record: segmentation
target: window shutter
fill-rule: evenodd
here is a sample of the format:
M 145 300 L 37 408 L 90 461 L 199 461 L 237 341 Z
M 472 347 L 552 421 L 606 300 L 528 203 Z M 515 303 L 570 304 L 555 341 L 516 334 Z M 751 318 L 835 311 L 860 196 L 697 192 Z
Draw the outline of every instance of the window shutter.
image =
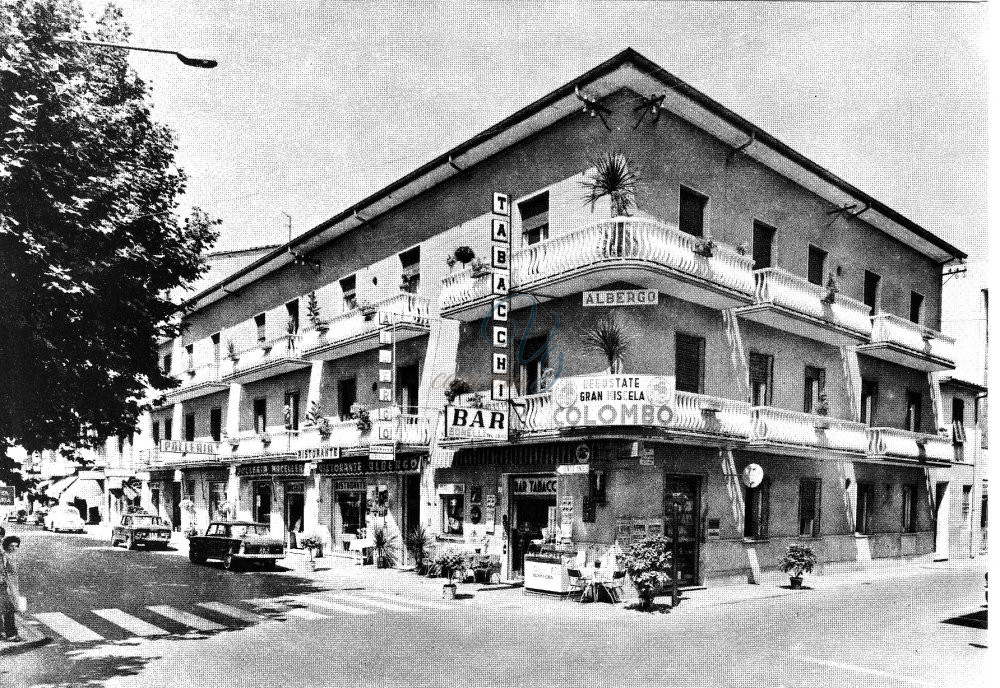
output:
M 677 332 L 675 341 L 676 347 L 675 367 L 676 383 L 676 390 L 683 391 L 701 393 L 702 369 L 702 356 L 704 339 Z
M 816 478 L 815 485 L 814 510 L 814 536 L 819 536 L 821 532 L 821 515 L 822 481 Z

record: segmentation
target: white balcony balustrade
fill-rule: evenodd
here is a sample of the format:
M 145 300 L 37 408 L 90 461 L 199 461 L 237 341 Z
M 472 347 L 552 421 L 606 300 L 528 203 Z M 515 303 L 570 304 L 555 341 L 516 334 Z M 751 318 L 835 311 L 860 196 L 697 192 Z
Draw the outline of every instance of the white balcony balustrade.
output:
M 212 363 L 192 368 L 190 366 L 186 371 L 176 375 L 180 381 L 180 385 L 166 393 L 166 399 L 168 403 L 175 403 L 184 401 L 220 391 L 226 389 L 227 385 L 221 381 L 219 363 Z
M 746 402 L 687 392 L 677 391 L 675 395 L 672 420 L 666 425 L 667 429 L 703 435 L 746 439 L 750 436 L 751 430 L 750 405 Z
M 221 380 L 226 383 L 246 383 L 308 367 L 310 363 L 302 358 L 301 343 L 301 336 L 297 334 L 286 334 L 239 353 L 234 357 L 227 358 L 221 365 Z
M 491 298 L 492 286 L 491 278 L 489 272 L 477 273 L 470 267 L 458 271 L 448 275 L 442 281 L 442 291 L 440 297 L 440 304 L 443 311 L 447 311 L 470 304 L 483 302 L 486 298 Z
M 861 423 L 819 415 L 791 411 L 769 407 L 756 407 L 751 410 L 753 428 L 750 446 L 758 446 L 769 450 L 787 448 L 797 451 L 804 449 L 844 452 L 861 456 L 867 453 L 869 446 L 868 427 Z
M 955 339 L 895 315 L 886 313 L 878 313 L 872 319 L 873 324 L 870 344 L 859 346 L 857 351 L 871 356 L 928 372 L 953 369 L 955 357 Z
M 234 460 L 242 458 L 270 455 L 283 456 L 297 452 L 301 447 L 301 430 L 296 430 L 285 428 L 276 428 L 263 433 L 258 433 L 251 431 L 243 431 L 234 436 L 225 437 L 220 445 L 220 453 L 223 458 Z
M 378 332 L 385 328 L 394 329 L 398 341 L 422 335 L 428 331 L 429 302 L 424 298 L 410 293 L 401 293 L 375 303 L 350 310 L 331 319 L 323 330 L 313 329 L 306 333 L 303 347 L 308 358 L 331 360 L 379 347 Z
M 952 464 L 955 460 L 955 450 L 950 437 L 913 432 L 896 428 L 878 427 L 869 429 L 869 456 L 882 459 L 897 459 L 942 464 Z
M 867 341 L 872 329 L 869 307 L 857 300 L 836 293 L 830 294 L 826 287 L 814 284 L 799 276 L 779 268 L 766 268 L 755 271 L 754 304 L 736 310 L 740 317 L 803 336 L 837 346 L 852 345 Z

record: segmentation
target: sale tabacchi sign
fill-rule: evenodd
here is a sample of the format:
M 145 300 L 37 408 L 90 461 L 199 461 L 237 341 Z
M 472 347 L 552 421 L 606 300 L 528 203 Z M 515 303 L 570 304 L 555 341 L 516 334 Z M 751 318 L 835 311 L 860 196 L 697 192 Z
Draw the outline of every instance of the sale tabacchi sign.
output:
M 598 375 L 560 378 L 553 387 L 553 420 L 556 427 L 641 425 L 668 425 L 673 415 L 675 389 L 674 378 L 670 376 L 632 375 Z

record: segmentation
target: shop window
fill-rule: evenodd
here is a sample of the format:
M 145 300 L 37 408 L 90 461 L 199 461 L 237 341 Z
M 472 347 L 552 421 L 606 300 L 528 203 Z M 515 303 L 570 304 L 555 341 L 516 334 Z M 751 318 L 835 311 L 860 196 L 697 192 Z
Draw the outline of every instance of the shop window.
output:
M 418 246 L 399 254 L 402 271 L 402 277 L 401 290 L 408 293 L 414 294 L 418 293 L 420 281 L 420 247 Z
M 917 503 L 918 487 L 915 483 L 902 486 L 902 531 L 908 533 L 916 532 L 917 512 Z
M 763 223 L 758 221 L 754 221 L 753 226 L 753 234 L 752 257 L 754 261 L 753 269 L 757 270 L 772 267 L 772 252 L 773 240 L 776 233 L 776 229 Z
M 158 446 L 161 438 L 160 431 L 160 425 L 159 421 L 153 421 L 151 431 L 153 443 Z
M 190 413 L 184 415 L 184 440 L 190 442 L 194 441 L 195 437 L 195 413 Z
M 164 420 L 164 439 L 169 440 L 173 440 L 172 423 L 172 419 L 168 418 Z
M 300 393 L 297 391 L 285 392 L 284 403 L 284 425 L 287 430 L 295 431 L 299 430 L 300 400 Z
M 908 390 L 906 394 L 907 402 L 904 422 L 905 422 L 904 428 L 912 432 L 920 432 L 921 423 L 922 401 L 922 394 L 918 392 Z
M 755 407 L 772 405 L 773 356 L 755 352 L 749 352 L 750 404 Z
M 162 370 L 165 375 L 170 375 L 172 370 L 172 354 L 165 354 L 163 358 Z
M 209 487 L 209 518 L 211 521 L 222 520 L 223 516 L 223 512 L 222 508 L 227 499 L 226 492 L 226 483 L 221 481 L 219 482 L 210 482 Z
M 970 515 L 971 509 L 972 489 L 972 485 L 962 485 L 962 491 L 961 514 L 963 522 L 968 520 Z
M 808 282 L 818 285 L 823 285 L 825 276 L 826 261 L 828 253 L 825 251 L 813 245 L 809 245 L 808 250 Z
M 820 533 L 821 480 L 812 478 L 804 478 L 800 480 L 799 499 L 799 535 L 807 537 L 817 537 Z
M 874 485 L 870 483 L 865 483 L 859 482 L 857 485 L 857 491 L 855 521 L 855 530 L 858 535 L 870 535 L 872 531 L 872 521 L 874 505 Z
M 266 398 L 259 398 L 253 400 L 253 424 L 254 432 L 259 434 L 265 432 L 267 428 Z
M 297 334 L 299 329 L 299 301 L 297 299 L 285 303 L 287 318 L 287 324 L 288 334 Z
M 878 385 L 877 381 L 863 378 L 861 387 L 860 414 L 860 422 L 870 426 L 874 426 L 878 397 Z
M 443 533 L 450 535 L 463 535 L 464 507 L 464 495 L 442 495 L 443 523 Z
M 694 336 L 678 332 L 675 336 L 675 366 L 676 390 L 695 393 L 703 393 L 704 385 L 704 372 L 705 338 Z
M 340 512 L 343 534 L 360 535 L 362 530 L 365 526 L 366 496 L 364 492 L 355 491 L 353 492 L 337 492 L 336 497 L 337 504 Z
M 338 380 L 338 409 L 342 420 L 348 419 L 350 415 L 351 406 L 357 402 L 357 381 L 354 377 Z
M 549 195 L 547 191 L 517 204 L 521 219 L 524 242 L 527 245 L 538 243 L 549 238 Z
M 910 305 L 910 311 L 909 318 L 912 323 L 922 323 L 924 319 L 924 305 L 925 297 L 921 294 L 911 290 Z
M 222 409 L 218 407 L 210 409 L 210 433 L 213 441 L 221 441 L 222 429 Z
M 217 365 L 221 359 L 221 333 L 218 332 L 211 335 L 211 340 L 213 352 L 213 362 Z
M 756 488 L 746 488 L 745 495 L 744 536 L 748 538 L 759 539 L 767 539 L 768 531 L 769 509 L 769 482 L 766 477 Z
M 343 296 L 344 311 L 348 311 L 357 308 L 356 283 L 356 275 L 351 275 L 340 280 L 340 284 Z
M 254 319 L 258 343 L 262 343 L 266 342 L 266 314 L 262 313 L 255 316 Z
M 821 407 L 821 395 L 825 396 L 825 369 L 812 366 L 806 366 L 804 373 L 804 398 L 803 409 L 805 413 L 816 413 Z
M 681 186 L 679 197 L 679 230 L 695 237 L 702 237 L 704 233 L 705 210 L 708 202 L 708 197 L 685 187 Z
M 865 270 L 864 275 L 864 304 L 868 306 L 872 315 L 876 313 L 879 303 L 881 277 L 876 273 Z

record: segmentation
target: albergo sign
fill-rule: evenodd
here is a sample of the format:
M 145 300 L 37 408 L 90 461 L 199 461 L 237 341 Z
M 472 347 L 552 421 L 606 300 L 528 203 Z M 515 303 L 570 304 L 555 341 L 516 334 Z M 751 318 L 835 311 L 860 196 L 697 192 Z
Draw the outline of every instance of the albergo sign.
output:
M 557 427 L 645 425 L 652 426 L 666 426 L 672 421 L 675 392 L 674 378 L 670 376 L 630 375 L 601 375 L 563 378 L 557 381 L 553 389 L 553 421 Z

